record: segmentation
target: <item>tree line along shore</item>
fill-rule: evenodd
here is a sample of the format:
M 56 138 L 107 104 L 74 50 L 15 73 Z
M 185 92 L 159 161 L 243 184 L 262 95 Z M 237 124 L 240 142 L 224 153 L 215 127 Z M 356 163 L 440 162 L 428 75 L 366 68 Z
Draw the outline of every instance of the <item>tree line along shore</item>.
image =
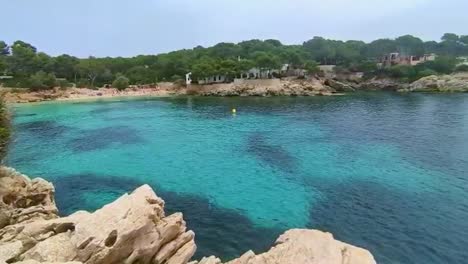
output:
M 221 43 L 209 48 L 198 46 L 192 49 L 186 49 L 158 55 L 141 55 L 129 58 L 118 57 L 95 58 L 97 57 L 79 58 L 66 54 L 54 57 L 40 51 L 32 45 L 23 41 L 16 41 L 10 45 L 0 40 L 0 83 L 3 87 L 20 88 L 28 88 L 34 91 L 45 90 L 60 87 L 64 89 L 71 87 L 86 88 L 113 87 L 123 91 L 130 85 L 148 85 L 165 82 L 185 83 L 187 73 L 191 72 L 191 78 L 195 81 L 212 76 L 222 75 L 226 81 L 232 80 L 253 68 L 274 73 L 261 78 L 281 77 L 282 73 L 274 70 L 282 68 L 285 64 L 291 69 L 302 69 L 305 74 L 319 76 L 323 73 L 322 66 L 333 65 L 334 73 L 362 73 L 363 78 L 388 77 L 404 82 L 411 82 L 426 76 L 468 71 L 468 63 L 462 63 L 468 56 L 468 35 L 461 36 L 451 33 L 443 34 L 440 41 L 424 41 L 419 38 L 409 35 L 402 36 L 395 39 L 379 39 L 369 43 L 353 40 L 346 41 L 332 40 L 319 37 L 306 41 L 301 45 L 286 45 L 277 40 L 251 40 L 238 43 Z M 397 63 L 383 67 L 379 65 L 385 55 L 395 53 L 413 57 L 421 57 L 427 54 L 436 54 L 436 59 L 415 65 Z

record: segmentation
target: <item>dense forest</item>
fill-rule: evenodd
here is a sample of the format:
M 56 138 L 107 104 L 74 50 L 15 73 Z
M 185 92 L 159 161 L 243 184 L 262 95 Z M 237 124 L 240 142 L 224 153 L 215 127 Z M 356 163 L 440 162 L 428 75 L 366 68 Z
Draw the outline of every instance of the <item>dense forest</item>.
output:
M 130 58 L 119 57 L 115 58 L 79 58 L 66 54 L 54 57 L 38 51 L 33 45 L 19 40 L 10 45 L 0 40 L 0 75 L 13 77 L 0 80 L 6 87 L 29 87 L 35 89 L 44 89 L 56 86 L 67 87 L 72 83 L 79 87 L 98 87 L 118 81 L 125 84 L 147 84 L 165 81 L 175 81 L 183 79 L 186 73 L 192 72 L 195 79 L 217 74 L 234 76 L 253 67 L 265 69 L 276 69 L 286 62 L 296 68 L 304 68 L 314 73 L 320 64 L 337 64 L 337 70 L 346 71 L 363 71 L 369 74 L 386 74 L 395 77 L 412 79 L 435 73 L 449 73 L 456 70 L 456 58 L 460 56 L 468 56 L 468 35 L 459 36 L 448 32 L 438 41 L 423 41 L 419 38 L 409 35 L 402 36 L 395 39 L 381 39 L 368 43 L 353 40 L 347 41 L 332 40 L 316 37 L 299 45 L 285 45 L 277 40 L 251 40 L 238 43 L 221 43 L 209 48 L 198 46 L 192 49 L 186 49 L 158 55 L 142 55 Z M 436 53 L 438 57 L 437 61 L 416 67 L 395 66 L 390 69 L 377 70 L 376 63 L 381 56 L 392 52 L 399 52 L 403 54 L 419 56 L 428 53 Z

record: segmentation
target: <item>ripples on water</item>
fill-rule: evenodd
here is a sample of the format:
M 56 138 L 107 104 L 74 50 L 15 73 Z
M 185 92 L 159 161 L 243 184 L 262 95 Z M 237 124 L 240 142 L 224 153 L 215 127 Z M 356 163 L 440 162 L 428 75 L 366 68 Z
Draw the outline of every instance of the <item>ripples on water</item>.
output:
M 176 98 L 78 103 L 49 103 L 15 107 L 15 137 L 7 162 L 28 175 L 44 177 L 56 184 L 58 205 L 64 215 L 80 209 L 94 210 L 142 184 L 148 183 L 164 198 L 169 212 L 183 211 L 189 225 L 197 234 L 198 256 L 215 254 L 229 260 L 251 248 L 258 252 L 268 249 L 279 234 L 289 228 L 316 228 L 332 232 L 338 239 L 370 249 L 380 263 L 464 263 L 468 257 L 465 248 L 468 242 L 468 94 L 445 95 L 368 93 L 342 97 L 295 98 Z M 237 108 L 237 115 L 231 115 L 231 108 Z

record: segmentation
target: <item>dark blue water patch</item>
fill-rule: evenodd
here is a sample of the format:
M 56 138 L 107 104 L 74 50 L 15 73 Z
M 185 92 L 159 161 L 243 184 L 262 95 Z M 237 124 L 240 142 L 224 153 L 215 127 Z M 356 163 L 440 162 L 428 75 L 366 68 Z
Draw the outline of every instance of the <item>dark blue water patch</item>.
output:
M 112 107 L 101 107 L 94 109 L 88 112 L 91 114 L 95 114 L 98 115 L 110 112 L 117 110 L 116 109 Z
M 229 260 L 238 257 L 249 250 L 259 253 L 267 251 L 271 247 L 278 236 L 286 230 L 275 228 L 265 228 L 257 226 L 248 218 L 237 211 L 216 206 L 209 202 L 209 200 L 198 196 L 190 195 L 183 195 L 172 192 L 159 192 L 166 202 L 167 212 L 183 212 L 189 228 L 195 231 L 196 235 L 196 241 L 198 249 L 194 259 L 199 259 L 205 256 L 217 255 L 224 260 Z
M 299 122 L 316 122 L 327 132 L 324 140 L 345 145 L 349 142 L 355 144 L 387 144 L 396 146 L 408 160 L 426 168 L 450 174 L 463 175 L 468 171 L 468 158 L 464 153 L 465 142 L 462 135 L 467 132 L 458 124 L 463 123 L 463 115 L 458 114 L 466 108 L 466 100 L 463 96 L 439 95 L 422 95 L 418 94 L 406 95 L 383 94 L 379 95 L 371 94 L 367 95 L 361 95 L 353 100 L 339 101 L 328 105 L 330 109 L 322 109 L 311 114 L 303 112 L 297 114 Z M 387 121 L 398 114 L 398 120 Z M 436 96 L 436 100 L 431 99 Z
M 272 167 L 279 169 L 285 172 L 292 173 L 297 169 L 297 162 L 296 158 L 292 155 L 280 145 L 274 144 L 269 143 L 267 138 L 264 133 L 260 132 L 256 132 L 249 135 L 246 143 L 247 145 L 246 149 L 248 153 L 254 156 L 258 159 Z
M 325 199 L 320 203 L 315 205 L 310 212 L 310 228 L 318 229 L 331 232 L 338 239 L 370 250 L 376 258 L 377 262 L 385 264 L 402 263 L 464 263 L 468 258 L 468 253 L 465 249 L 468 232 L 468 222 L 459 220 L 468 218 L 468 207 L 467 200 L 461 201 L 448 196 L 444 199 L 427 194 L 414 194 L 392 190 L 381 184 L 353 180 L 355 181 L 339 185 L 315 182 L 314 186 L 326 194 Z
M 35 116 L 38 114 L 32 113 L 24 113 L 18 114 L 20 113 L 15 113 L 14 116 L 15 118 L 26 117 L 30 117 Z
M 198 248 L 194 259 L 199 259 L 205 256 L 215 255 L 227 260 L 237 257 L 251 249 L 257 252 L 263 252 L 269 249 L 277 238 L 284 230 L 273 228 L 264 228 L 256 226 L 245 216 L 238 211 L 219 207 L 211 203 L 205 198 L 199 196 L 168 192 L 151 184 L 159 196 L 165 200 L 166 215 L 178 212 L 183 212 L 188 228 L 196 233 L 196 243 Z M 56 201 L 61 215 L 65 216 L 80 210 L 94 211 L 113 201 L 125 193 L 132 191 L 145 183 L 133 179 L 121 177 L 99 176 L 90 174 L 59 177 L 54 180 L 56 191 Z M 99 199 L 89 199 L 89 194 Z
M 36 137 L 52 140 L 73 129 L 71 127 L 63 125 L 56 121 L 48 120 L 43 121 L 39 121 L 27 122 L 19 123 L 14 125 L 14 130 L 21 132 L 25 132 L 30 134 Z
M 129 145 L 136 144 L 140 144 L 145 142 L 144 138 L 140 136 L 137 130 L 126 126 L 112 126 L 103 128 L 88 130 L 84 130 L 80 132 L 80 136 L 69 141 L 68 145 L 70 149 L 75 152 L 84 152 L 97 150 L 106 148 L 110 146 L 115 143 Z

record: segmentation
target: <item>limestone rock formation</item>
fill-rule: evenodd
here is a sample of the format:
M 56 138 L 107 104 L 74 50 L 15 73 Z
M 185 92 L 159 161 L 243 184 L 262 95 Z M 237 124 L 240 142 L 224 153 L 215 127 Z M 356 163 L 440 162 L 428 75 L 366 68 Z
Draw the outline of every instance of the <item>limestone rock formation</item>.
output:
M 437 75 L 428 76 L 420 79 L 412 83 L 407 89 L 403 89 L 402 91 L 420 92 L 468 92 L 468 73 L 457 73 L 457 74 L 437 76 Z
M 356 90 L 355 84 L 345 81 L 339 81 L 331 79 L 327 79 L 326 81 L 325 79 L 325 85 L 329 86 L 339 92 L 355 92 Z
M 57 218 L 57 208 L 55 204 L 54 197 L 55 190 L 53 185 L 46 181 L 39 178 L 31 180 L 26 176 L 21 174 L 10 168 L 2 167 L 0 169 L 0 229 L 8 225 L 14 224 L 31 222 L 42 219 L 52 219 Z
M 14 217 L 0 231 L 0 263 L 64 263 L 68 262 L 105 264 L 120 263 L 187 263 L 195 253 L 194 233 L 186 230 L 186 224 L 181 213 L 165 216 L 164 209 L 164 201 L 157 196 L 150 187 L 146 185 L 139 188 L 132 193 L 124 195 L 112 203 L 93 213 L 79 212 L 67 217 L 59 218 L 55 215 L 40 214 L 43 210 L 35 210 L 39 213 L 23 219 L 21 212 L 39 206 L 56 208 L 53 199 L 53 186 L 42 179 L 30 180 L 12 170 L 6 170 L 0 180 L 0 194 L 8 209 L 7 213 Z
M 12 263 L 19 264 L 151 264 L 187 264 L 197 250 L 194 240 L 195 234 L 191 231 L 187 231 L 186 224 L 181 213 L 165 216 L 164 203 L 147 184 L 130 194 L 126 194 L 115 201 L 92 213 L 81 211 L 67 217 L 59 218 L 56 213 L 53 185 L 41 179 L 31 180 L 11 169 L 0 168 L 0 195 L 3 226 L 0 230 L 0 264 Z M 312 264 L 317 263 L 338 264 L 371 264 L 375 263 L 371 254 L 366 250 L 335 240 L 331 234 L 313 230 L 291 230 L 279 237 L 274 247 L 266 253 L 258 255 L 251 251 L 226 264 L 277 264 L 302 263 Z M 193 264 L 221 264 L 221 260 L 213 256 L 189 263 Z
M 278 238 L 274 247 L 267 252 L 256 256 L 252 251 L 249 251 L 239 258 L 225 263 L 226 264 L 290 264 L 288 263 L 300 264 L 376 264 L 375 260 L 369 251 L 338 241 L 333 238 L 332 234 L 314 230 L 308 230 L 294 229 L 286 232 Z M 220 260 L 214 257 L 202 259 L 200 262 L 192 262 L 195 264 L 222 264 Z
M 363 82 L 359 84 L 359 89 L 362 90 L 375 90 L 392 91 L 396 91 L 398 90 L 407 88 L 408 84 L 399 81 L 395 79 L 389 78 L 374 78 Z
M 306 96 L 331 95 L 336 92 L 334 89 L 323 84 L 323 81 L 316 79 L 301 80 L 293 79 L 286 79 L 282 80 L 278 79 L 260 79 L 258 80 L 238 80 L 232 83 L 207 85 L 193 85 L 189 92 L 195 94 L 206 96 Z

